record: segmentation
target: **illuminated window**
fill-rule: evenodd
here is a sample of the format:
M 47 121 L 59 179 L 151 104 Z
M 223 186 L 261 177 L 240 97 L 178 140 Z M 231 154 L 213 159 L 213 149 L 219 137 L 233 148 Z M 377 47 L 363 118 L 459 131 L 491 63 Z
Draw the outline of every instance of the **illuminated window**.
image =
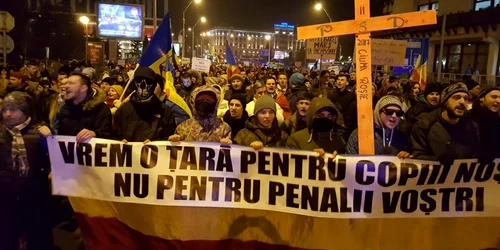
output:
M 474 10 L 477 11 L 481 9 L 489 8 L 490 7 L 494 7 L 500 4 L 500 0 L 475 0 L 474 3 Z
M 432 2 L 432 3 L 420 5 L 418 6 L 417 10 L 420 11 L 434 10 L 438 11 L 439 3 L 437 2 Z

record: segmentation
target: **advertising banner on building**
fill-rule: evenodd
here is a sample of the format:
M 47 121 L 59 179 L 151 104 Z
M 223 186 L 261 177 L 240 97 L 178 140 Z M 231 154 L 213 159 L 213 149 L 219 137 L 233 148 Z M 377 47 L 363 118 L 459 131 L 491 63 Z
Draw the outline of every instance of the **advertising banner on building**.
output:
M 428 38 L 395 38 L 396 40 L 400 40 L 407 41 L 407 45 L 406 49 L 404 66 L 400 67 L 393 67 L 393 73 L 398 75 L 401 74 L 411 74 L 414 68 L 416 62 L 420 54 L 421 56 L 421 63 L 426 62 L 428 58 L 429 47 L 430 43 Z

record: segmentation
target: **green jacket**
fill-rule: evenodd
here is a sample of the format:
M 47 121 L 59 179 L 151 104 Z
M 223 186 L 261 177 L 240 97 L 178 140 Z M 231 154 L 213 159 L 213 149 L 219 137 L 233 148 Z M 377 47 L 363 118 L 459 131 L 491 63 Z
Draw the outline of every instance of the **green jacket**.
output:
M 323 108 L 328 107 L 335 108 L 340 115 L 340 113 L 338 110 L 329 99 L 322 97 L 320 98 L 315 98 L 312 100 L 308 110 L 307 117 L 307 125 L 308 127 L 297 132 L 292 134 L 289 138 L 286 145 L 288 148 L 312 151 L 315 149 L 323 148 L 325 152 L 329 153 L 333 153 L 335 150 L 339 153 L 345 153 L 345 141 L 338 134 L 333 131 L 326 133 L 314 133 L 312 126 L 312 122 L 314 114 L 319 110 Z
M 272 147 L 285 147 L 288 137 L 288 136 L 285 132 L 281 130 L 276 119 L 275 119 L 271 128 L 269 129 L 263 129 L 258 126 L 257 116 L 252 116 L 247 120 L 245 124 L 245 128 L 238 132 L 236 136 L 233 141 L 239 145 L 246 146 L 250 146 L 251 143 L 255 141 L 261 141 L 265 146 Z

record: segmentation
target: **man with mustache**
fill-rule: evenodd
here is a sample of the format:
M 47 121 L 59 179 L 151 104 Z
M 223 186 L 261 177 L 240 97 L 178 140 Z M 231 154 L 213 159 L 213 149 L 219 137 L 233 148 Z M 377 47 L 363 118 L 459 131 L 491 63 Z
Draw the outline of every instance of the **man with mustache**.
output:
M 442 91 L 441 96 L 441 107 L 432 112 L 420 115 L 419 120 L 412 130 L 411 138 L 414 158 L 426 160 L 437 160 L 444 165 L 452 165 L 455 159 L 467 159 L 474 158 L 478 152 L 479 140 L 479 134 L 477 125 L 473 122 L 472 117 L 467 111 L 467 104 L 469 95 L 468 90 L 463 85 L 453 84 Z

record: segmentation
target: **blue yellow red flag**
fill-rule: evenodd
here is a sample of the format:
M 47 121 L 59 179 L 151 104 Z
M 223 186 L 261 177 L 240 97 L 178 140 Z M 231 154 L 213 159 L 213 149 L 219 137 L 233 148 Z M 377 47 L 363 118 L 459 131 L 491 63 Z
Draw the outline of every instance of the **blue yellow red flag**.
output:
M 229 65 L 227 69 L 228 79 L 234 74 L 239 74 L 240 72 L 240 70 L 237 65 L 232 51 L 227 40 L 225 41 L 226 49 L 226 61 L 228 65 Z
M 184 110 L 191 118 L 192 116 L 191 111 L 184 100 L 176 91 L 174 84 L 175 69 L 174 64 L 176 61 L 174 52 L 172 48 L 171 26 L 169 13 L 167 13 L 152 38 L 144 54 L 139 61 L 139 65 L 148 67 L 165 78 L 166 82 L 164 91 L 165 91 L 167 99 L 174 103 Z

